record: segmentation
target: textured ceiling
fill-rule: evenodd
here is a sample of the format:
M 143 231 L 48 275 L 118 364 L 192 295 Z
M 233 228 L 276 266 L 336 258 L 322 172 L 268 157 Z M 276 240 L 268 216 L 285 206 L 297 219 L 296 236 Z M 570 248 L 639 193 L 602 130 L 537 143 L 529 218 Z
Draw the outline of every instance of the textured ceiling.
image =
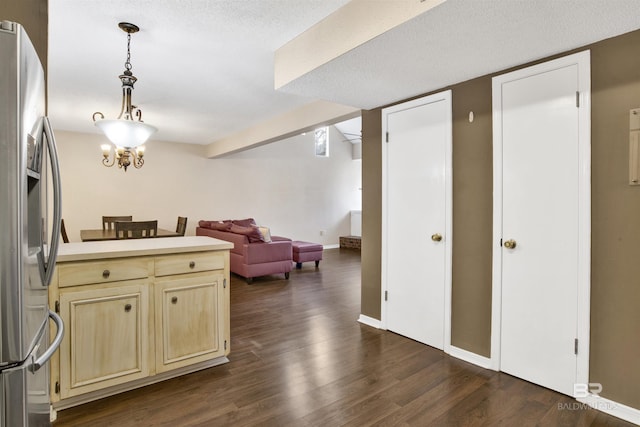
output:
M 93 112 L 100 111 L 108 118 L 115 118 L 119 112 L 121 99 L 119 79 L 126 55 L 126 34 L 116 26 L 119 21 L 129 21 L 141 27 L 141 32 L 132 35 L 131 58 L 134 73 L 138 78 L 133 95 L 133 102 L 142 108 L 145 121 L 160 128 L 154 139 L 202 144 L 208 144 L 317 99 L 323 99 L 362 108 L 377 107 L 459 82 L 640 28 L 640 0 L 451 0 L 306 74 L 277 91 L 273 90 L 273 56 L 276 49 L 345 4 L 348 0 L 58 0 L 49 2 L 49 114 L 55 129 L 97 133 L 91 119 Z
M 123 72 L 126 55 L 126 34 L 116 26 L 121 21 L 132 22 L 140 27 L 140 32 L 132 35 L 131 46 L 132 71 L 138 79 L 133 94 L 133 102 L 143 110 L 143 120 L 159 128 L 153 139 L 202 144 L 207 144 L 259 122 L 310 102 L 309 98 L 275 91 L 273 83 L 273 54 L 276 49 L 349 1 L 346 0 L 107 0 L 58 0 L 49 2 L 49 115 L 55 129 L 97 133 L 91 118 L 94 111 L 100 111 L 108 118 L 116 118 L 120 110 L 121 94 L 119 75 Z

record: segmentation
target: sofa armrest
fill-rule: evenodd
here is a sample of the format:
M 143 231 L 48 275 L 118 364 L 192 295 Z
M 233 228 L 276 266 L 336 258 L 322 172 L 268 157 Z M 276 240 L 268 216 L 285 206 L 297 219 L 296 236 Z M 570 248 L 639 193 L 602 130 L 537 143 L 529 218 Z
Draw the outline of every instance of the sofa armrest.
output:
M 244 244 L 243 247 L 243 256 L 247 264 L 257 264 L 278 261 L 292 261 L 292 245 L 289 239 L 283 240 L 273 241 L 269 243 L 259 242 Z

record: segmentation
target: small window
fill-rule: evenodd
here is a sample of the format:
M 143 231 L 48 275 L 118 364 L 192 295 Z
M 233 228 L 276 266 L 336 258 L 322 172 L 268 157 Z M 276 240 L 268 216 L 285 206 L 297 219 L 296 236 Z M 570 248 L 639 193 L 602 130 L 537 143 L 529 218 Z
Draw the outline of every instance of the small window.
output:
M 314 132 L 315 140 L 315 155 L 319 157 L 329 157 L 329 140 L 328 127 L 317 128 Z

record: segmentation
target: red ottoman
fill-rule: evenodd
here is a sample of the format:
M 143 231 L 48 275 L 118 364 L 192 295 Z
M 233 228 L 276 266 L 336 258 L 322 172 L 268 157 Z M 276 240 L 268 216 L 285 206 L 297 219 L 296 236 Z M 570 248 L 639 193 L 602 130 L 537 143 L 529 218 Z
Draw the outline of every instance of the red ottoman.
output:
M 320 260 L 322 259 L 323 247 L 321 244 L 314 243 L 301 241 L 292 241 L 292 248 L 293 260 L 296 264 L 296 268 L 299 269 L 302 267 L 302 262 L 315 261 L 316 268 L 318 268 Z

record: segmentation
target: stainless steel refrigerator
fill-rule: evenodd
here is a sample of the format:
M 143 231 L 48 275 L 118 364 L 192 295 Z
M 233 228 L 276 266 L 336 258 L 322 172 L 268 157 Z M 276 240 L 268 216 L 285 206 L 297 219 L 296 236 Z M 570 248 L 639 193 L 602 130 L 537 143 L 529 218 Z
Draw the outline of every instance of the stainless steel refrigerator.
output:
M 60 344 L 64 330 L 61 318 L 49 310 L 47 289 L 53 272 L 60 234 L 61 208 L 60 176 L 53 133 L 45 114 L 45 86 L 43 69 L 32 44 L 21 25 L 1 20 L 0 25 L 0 409 L 0 427 L 11 427 L 49 425 L 49 383 L 48 360 Z M 49 337 L 49 320 L 55 324 L 56 336 L 50 343 Z

